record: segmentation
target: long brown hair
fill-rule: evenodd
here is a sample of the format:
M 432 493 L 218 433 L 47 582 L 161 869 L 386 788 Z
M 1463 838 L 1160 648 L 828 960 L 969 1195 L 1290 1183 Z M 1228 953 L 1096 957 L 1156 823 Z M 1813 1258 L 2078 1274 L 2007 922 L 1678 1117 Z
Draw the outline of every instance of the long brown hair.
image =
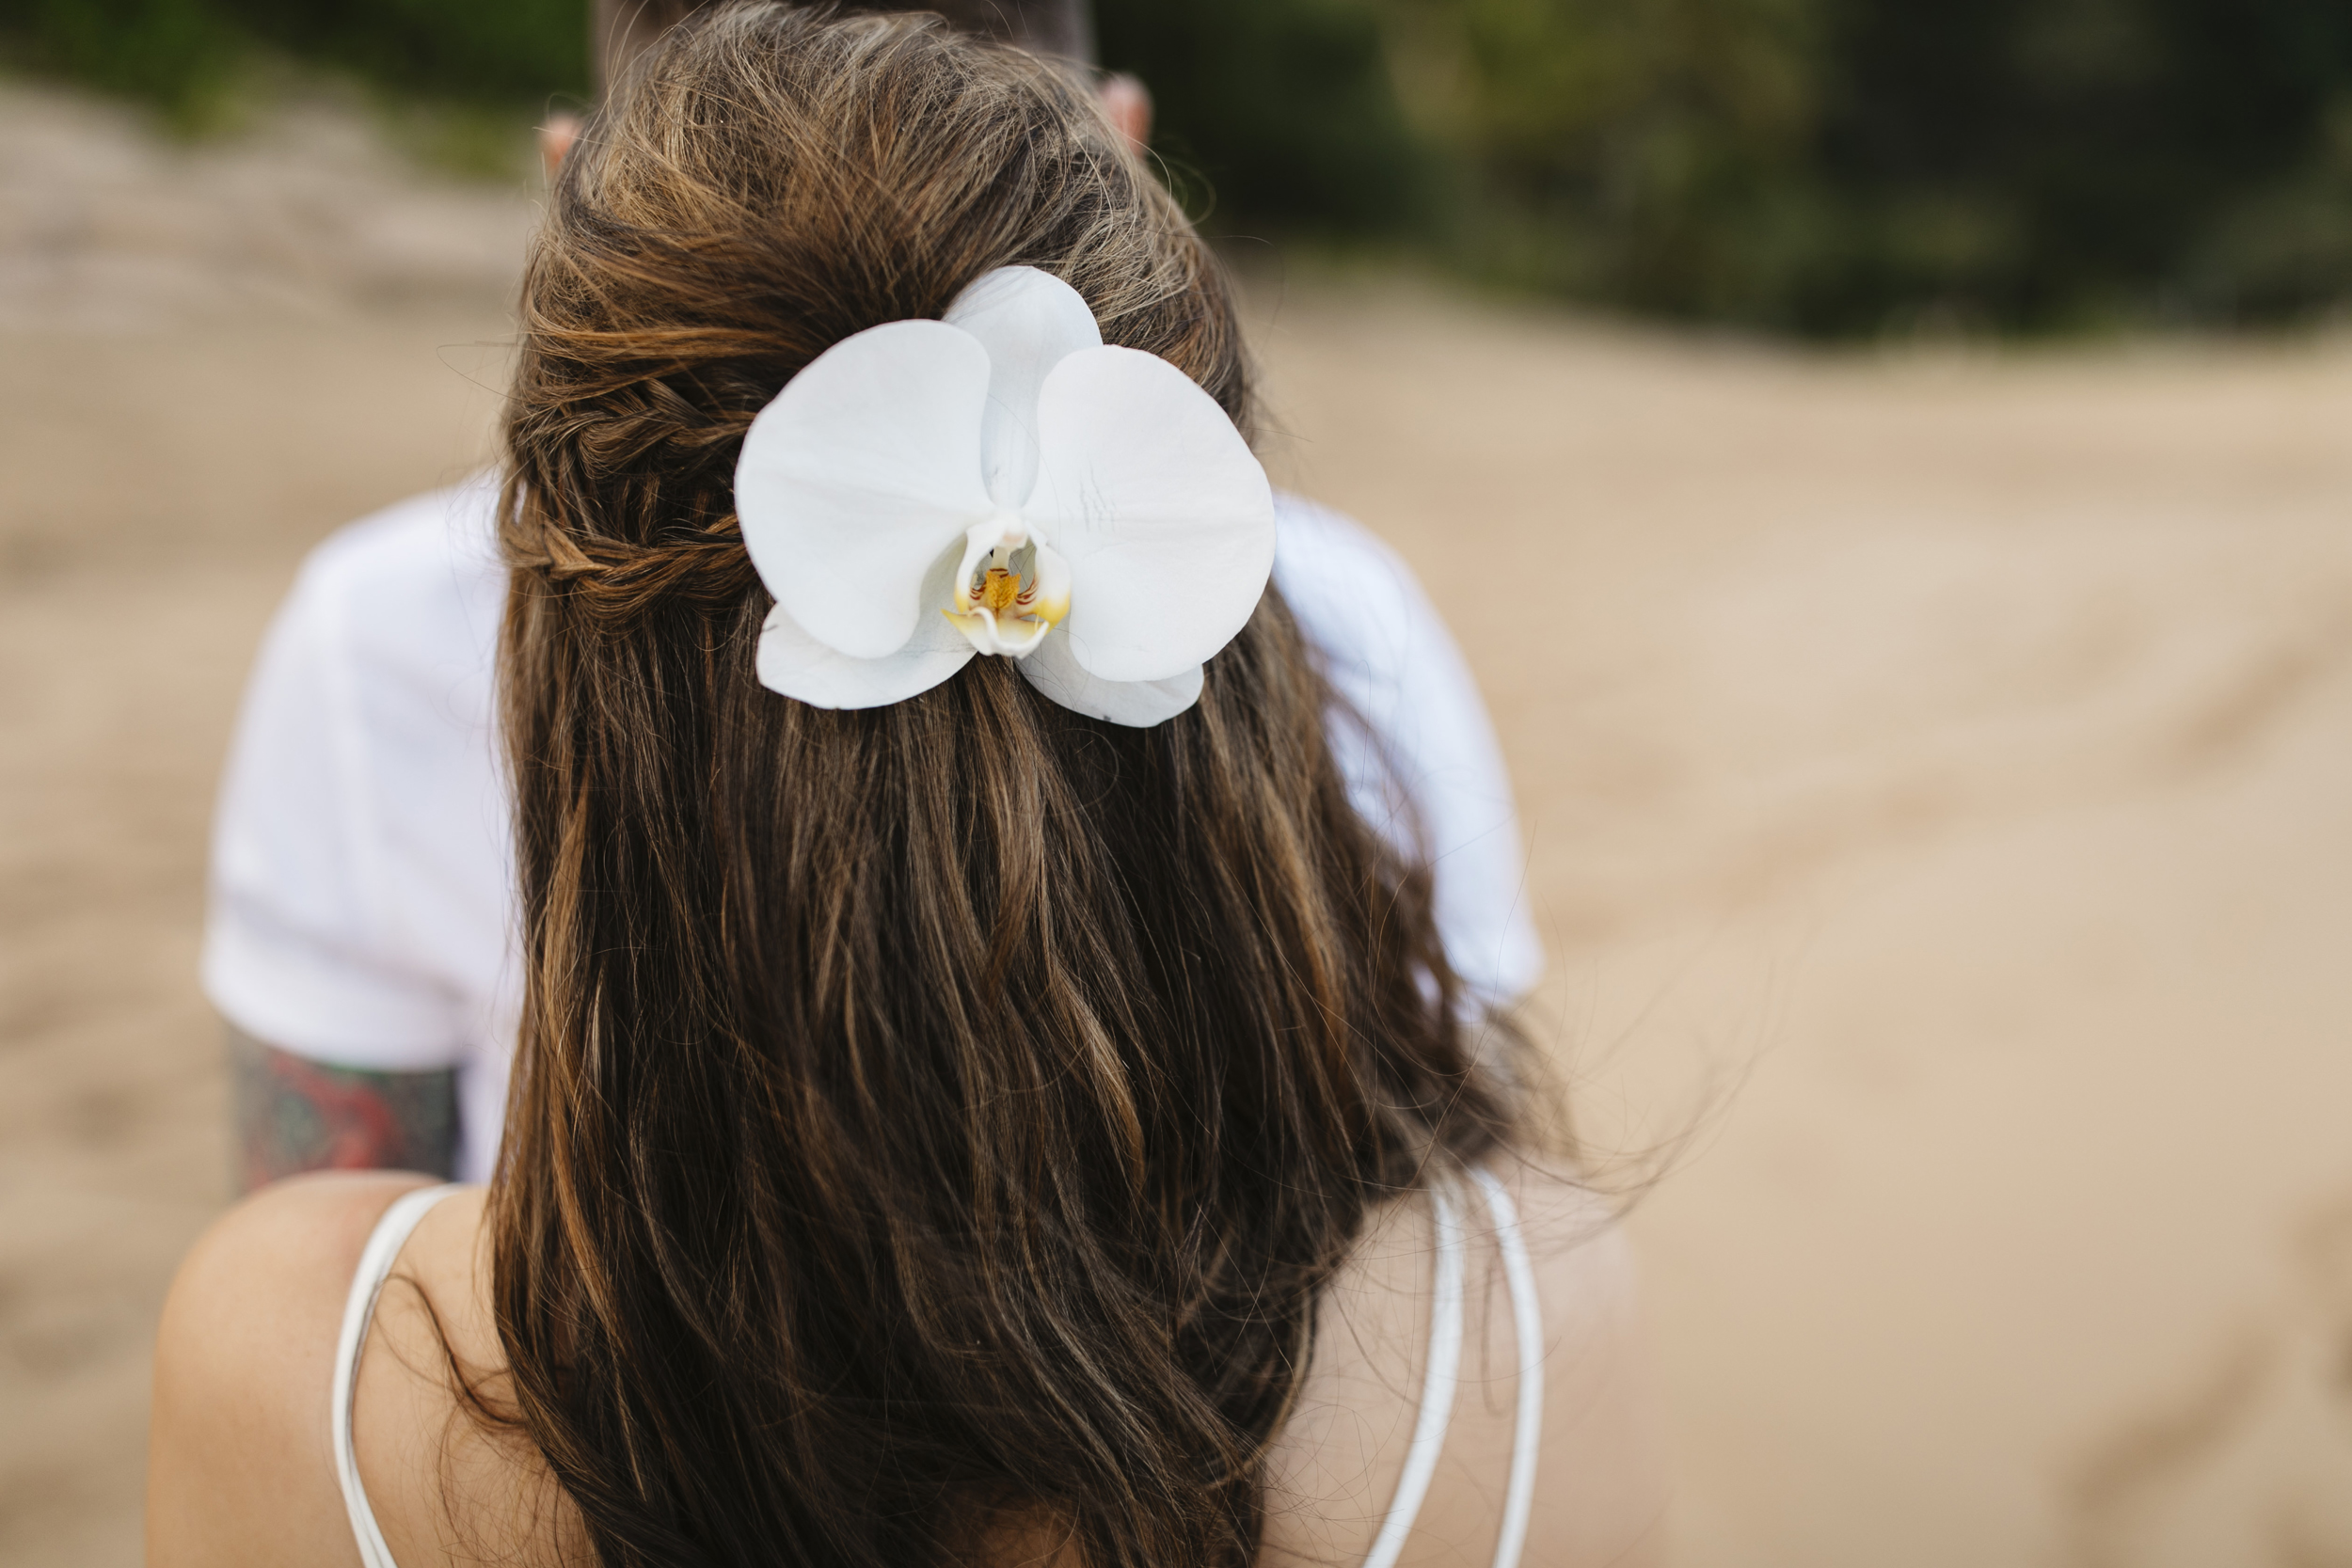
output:
M 702 13 L 665 37 L 621 83 L 564 167 L 528 272 L 503 526 L 515 572 L 502 663 L 518 815 L 528 1000 L 493 1206 L 495 1307 L 516 1412 L 607 1564 L 916 1565 L 989 1560 L 1010 1539 L 1057 1530 L 1091 1568 L 1248 1563 L 1260 1541 L 1263 1451 L 1304 1372 L 1315 1296 L 1379 1201 L 1510 1136 L 1516 1113 L 1492 1057 L 1508 1032 L 1471 1023 L 1433 927 L 1427 872 L 1398 858 L 1352 809 L 1323 729 L 1330 701 L 1278 594 L 1210 665 L 1198 707 L 1150 731 L 1074 716 L 990 657 L 920 697 L 871 712 L 816 711 L 761 688 L 753 652 L 770 600 L 747 563 L 731 515 L 731 468 L 751 417 L 825 347 L 867 325 L 938 313 L 976 276 L 1007 263 L 1049 269 L 1089 299 L 1109 341 L 1164 356 L 1248 427 L 1249 380 L 1232 300 L 1215 261 L 1064 68 L 913 18 L 828 17 L 769 3 Z

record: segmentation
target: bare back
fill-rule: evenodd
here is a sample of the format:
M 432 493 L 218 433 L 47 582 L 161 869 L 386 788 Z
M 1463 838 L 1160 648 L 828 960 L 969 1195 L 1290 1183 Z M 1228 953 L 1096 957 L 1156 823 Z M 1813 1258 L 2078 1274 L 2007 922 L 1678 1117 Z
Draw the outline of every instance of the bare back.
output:
M 374 1223 L 418 1179 L 373 1175 L 300 1180 L 270 1190 L 226 1217 L 191 1256 L 169 1302 L 159 1356 L 149 1516 L 149 1561 L 156 1567 L 360 1561 L 334 1472 L 329 1397 L 342 1303 Z M 407 1568 L 496 1560 L 549 1567 L 588 1558 L 585 1539 L 528 1440 L 486 1429 L 464 1405 L 460 1373 L 496 1404 L 500 1354 L 489 1316 L 483 1190 L 471 1188 L 433 1208 L 402 1248 L 358 1363 L 351 1425 L 360 1478 L 393 1561 Z M 1639 1564 L 1659 1560 L 1665 1483 L 1656 1401 L 1642 1356 L 1629 1257 L 1604 1207 L 1571 1184 L 1521 1169 L 1502 1183 L 1520 1212 L 1543 1327 L 1541 1437 L 1523 1562 L 1548 1564 Z M 1319 1308 L 1315 1360 L 1272 1459 L 1263 1561 L 1273 1568 L 1364 1562 L 1393 1503 L 1420 1411 L 1431 1344 L 1433 1228 L 1429 1205 L 1408 1200 L 1383 1211 Z M 1515 1447 L 1520 1352 L 1496 1227 L 1484 1206 L 1464 1205 L 1464 1327 L 1456 1393 L 1426 1496 L 1395 1560 L 1398 1568 L 1453 1568 L 1492 1561 Z

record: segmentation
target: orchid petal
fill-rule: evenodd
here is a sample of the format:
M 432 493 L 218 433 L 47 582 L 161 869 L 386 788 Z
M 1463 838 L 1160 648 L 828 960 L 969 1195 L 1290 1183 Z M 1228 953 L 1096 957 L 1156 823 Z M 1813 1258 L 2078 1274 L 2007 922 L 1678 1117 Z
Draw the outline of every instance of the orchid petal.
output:
M 1168 362 L 1137 351 L 1105 346 L 1068 356 L 1048 374 L 1039 401 L 1040 466 L 1037 486 L 1025 512 L 1069 562 L 1073 585 L 1067 626 L 1073 657 L 1092 674 L 1116 682 L 1165 680 L 1206 660 L 1240 631 L 1262 597 L 1273 562 L 1275 529 L 1272 491 L 1262 467 L 1226 413 L 1206 391 Z
M 920 594 L 925 577 L 947 544 L 992 507 L 981 479 L 979 436 L 990 379 L 989 353 L 969 334 L 934 321 L 905 321 L 878 326 L 844 339 L 803 369 L 755 419 L 745 436 L 736 475 L 736 504 L 743 538 L 760 578 L 798 628 L 818 641 L 851 657 L 879 658 L 903 647 L 938 605 Z
M 1090 308 L 1075 290 L 1049 274 L 1028 266 L 993 269 L 961 293 L 942 319 L 977 339 L 990 356 L 992 373 L 982 430 L 982 469 L 991 497 L 1000 508 L 1018 509 L 1027 500 L 1034 486 L 1038 465 L 1037 407 L 1040 390 L 1054 366 L 1073 353 L 1101 345 L 1100 332 Z
M 974 648 L 944 615 L 926 614 L 901 647 L 879 658 L 858 658 L 836 651 L 800 627 L 780 601 L 764 623 L 755 666 L 763 686 L 817 707 L 855 710 L 884 705 L 914 696 L 946 681 L 974 657 Z M 943 553 L 924 578 L 922 590 L 926 604 L 945 599 L 952 585 L 955 556 Z
M 1049 700 L 1080 714 L 1130 727 L 1149 729 L 1186 710 L 1196 705 L 1203 686 L 1203 671 L 1198 664 L 1161 680 L 1143 682 L 1110 682 L 1089 673 L 1074 658 L 1067 633 L 1047 636 L 1018 666 L 1023 675 Z

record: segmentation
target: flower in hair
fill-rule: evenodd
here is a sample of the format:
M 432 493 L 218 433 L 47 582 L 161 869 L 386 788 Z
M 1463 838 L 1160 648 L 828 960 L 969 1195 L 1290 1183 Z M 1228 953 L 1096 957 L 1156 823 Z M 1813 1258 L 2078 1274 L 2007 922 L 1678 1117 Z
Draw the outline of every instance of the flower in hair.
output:
M 977 655 L 1009 656 L 1037 689 L 1072 710 L 1136 727 L 1154 726 L 1193 705 L 1202 686 L 1202 664 L 1238 633 L 1260 601 L 1272 566 L 1275 528 L 1271 486 L 1247 443 L 1214 399 L 1176 367 L 1148 353 L 1104 345 L 1090 308 L 1069 285 L 1034 268 L 1008 267 L 988 273 L 961 293 L 942 319 L 893 322 L 844 339 L 803 369 L 752 422 L 736 470 L 737 515 L 753 563 L 776 601 L 757 648 L 757 675 L 768 688 L 819 707 L 866 708 L 901 701 L 942 683 Z

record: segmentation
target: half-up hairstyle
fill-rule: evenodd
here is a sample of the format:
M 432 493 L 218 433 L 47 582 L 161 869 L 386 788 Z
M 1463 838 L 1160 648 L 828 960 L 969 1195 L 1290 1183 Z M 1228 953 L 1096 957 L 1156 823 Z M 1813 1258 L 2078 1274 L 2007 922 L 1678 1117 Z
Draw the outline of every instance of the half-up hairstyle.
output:
M 1248 429 L 1248 374 L 1227 283 L 1182 216 L 1065 68 L 914 18 L 825 17 L 770 3 L 704 11 L 666 35 L 620 82 L 563 169 L 526 280 L 502 526 L 514 573 L 501 673 L 517 805 L 528 1000 L 492 1212 L 495 1308 L 518 1424 L 544 1455 L 604 1564 L 896 1567 L 998 1560 L 1009 1541 L 1064 1540 L 1089 1568 L 1242 1568 L 1258 1551 L 1265 1449 L 1304 1374 L 1316 1296 L 1380 1202 L 1511 1137 L 1509 1032 L 1474 1024 L 1436 936 L 1428 882 L 1353 810 L 1324 733 L 1330 699 L 1277 594 L 1209 667 L 1197 707 L 1148 731 L 1077 717 L 990 657 L 914 700 L 861 713 L 813 710 L 757 684 L 754 650 L 770 603 L 734 531 L 731 471 L 751 418 L 825 347 L 878 323 L 935 315 L 984 271 L 1022 263 L 1060 276 L 1089 301 L 1106 340 L 1171 360 Z

